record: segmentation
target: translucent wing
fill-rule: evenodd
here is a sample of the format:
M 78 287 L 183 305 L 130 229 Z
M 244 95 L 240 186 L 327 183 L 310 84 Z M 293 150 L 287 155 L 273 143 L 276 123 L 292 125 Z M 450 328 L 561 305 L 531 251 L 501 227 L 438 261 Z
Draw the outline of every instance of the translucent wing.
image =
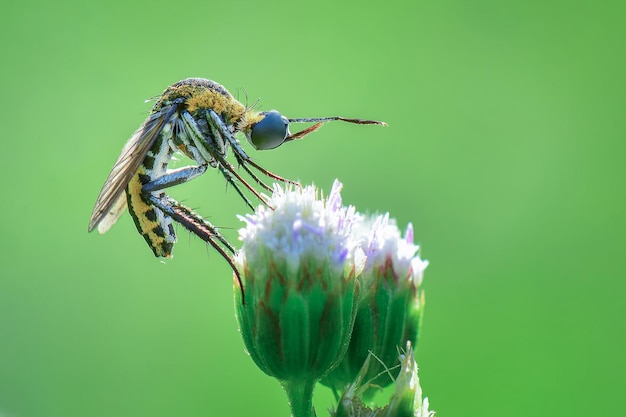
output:
M 153 113 L 131 137 L 125 145 L 102 188 L 98 197 L 89 222 L 88 231 L 90 232 L 97 227 L 100 233 L 104 233 L 111 227 L 126 208 L 126 199 L 124 193 L 127 186 L 165 125 L 169 121 L 176 110 L 176 104 L 164 107 L 161 111 Z

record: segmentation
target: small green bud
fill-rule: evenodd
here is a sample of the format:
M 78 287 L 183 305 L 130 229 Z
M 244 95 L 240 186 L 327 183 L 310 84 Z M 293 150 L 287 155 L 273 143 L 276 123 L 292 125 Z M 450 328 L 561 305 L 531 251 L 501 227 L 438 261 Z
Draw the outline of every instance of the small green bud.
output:
M 341 184 L 336 181 L 328 198 L 320 199 L 314 186 L 286 190 L 276 185 L 268 207 L 259 207 L 255 213 L 241 218 L 248 225 L 239 231 L 243 244 L 236 261 L 241 272 L 245 298 L 243 302 L 239 289 L 235 289 L 237 317 L 245 345 L 252 359 L 263 372 L 279 380 L 288 394 L 294 417 L 312 414 L 311 398 L 314 384 L 341 361 L 347 347 L 354 320 L 356 299 L 356 277 L 364 263 L 361 250 L 351 235 L 352 226 L 358 218 L 353 207 L 342 207 L 340 194 Z
M 418 376 L 418 367 L 414 357 L 414 351 L 410 342 L 407 342 L 405 354 L 400 355 L 401 369 L 399 374 L 395 382 L 396 388 L 394 393 L 390 399 L 389 404 L 386 408 L 387 412 L 386 416 L 407 417 L 430 417 L 434 415 L 434 412 L 428 410 L 429 405 L 428 398 L 422 398 L 422 392 Z
M 331 417 L 432 417 L 435 413 L 428 410 L 429 404 L 427 398 L 422 398 L 422 392 L 419 382 L 417 364 L 414 357 L 414 353 L 411 343 L 407 342 L 405 352 L 398 357 L 401 367 L 395 381 L 395 390 L 388 403 L 384 408 L 368 408 L 361 399 L 368 388 L 369 384 L 365 377 L 369 373 L 368 369 L 372 364 L 372 355 L 368 356 L 354 382 L 348 385 L 338 403 L 337 409 L 331 412 Z
M 423 293 L 420 288 L 423 272 L 428 263 L 420 259 L 418 254 L 419 247 L 413 243 L 413 230 L 410 223 L 403 238 L 393 220 L 387 214 L 364 220 L 354 231 L 360 236 L 360 245 L 366 256 L 365 268 L 359 279 L 362 294 L 358 303 L 356 319 L 349 347 L 345 357 L 341 364 L 320 381 L 335 390 L 341 390 L 345 385 L 354 381 L 371 352 L 376 359 L 368 367 L 367 374 L 363 377 L 369 381 L 369 388 L 384 387 L 393 382 L 389 372 L 385 372 L 385 368 L 392 368 L 400 363 L 396 352 L 409 341 L 415 346 L 417 340 L 424 302 Z M 373 388 L 364 395 L 366 399 L 374 392 Z

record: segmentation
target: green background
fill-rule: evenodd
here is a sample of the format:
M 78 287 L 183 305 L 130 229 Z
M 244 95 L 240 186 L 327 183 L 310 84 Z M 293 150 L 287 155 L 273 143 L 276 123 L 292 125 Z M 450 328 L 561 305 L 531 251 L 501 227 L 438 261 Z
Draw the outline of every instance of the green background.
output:
M 0 417 L 78 416 L 286 416 L 290 413 L 279 385 L 259 371 L 245 353 L 235 324 L 229 266 L 213 251 L 181 229 L 174 259 L 162 262 L 153 257 L 126 213 L 105 236 L 85 231 L 95 198 L 122 146 L 151 108 L 143 100 L 159 94 L 167 85 L 190 76 L 211 78 L 266 110 L 276 108 L 289 117 L 338 115 L 385 120 L 389 128 L 331 123 L 306 139 L 270 152 L 250 152 L 259 163 L 278 174 L 329 189 L 334 177 L 344 182 L 344 200 L 361 211 L 390 212 L 402 228 L 411 220 L 424 257 L 432 261 L 425 275 L 427 307 L 418 356 L 422 386 L 438 416 L 533 416 L 622 415 L 625 362 L 625 132 L 624 9 L 620 2 L 566 1 L 532 2 L 462 1 L 308 2 L 44 2 L 3 2 L 0 8 L 2 195 L 0 206 Z M 246 207 L 218 174 L 212 172 L 171 192 L 224 229 L 233 240 Z M 333 399 L 326 388 L 318 388 L 316 403 L 321 417 Z

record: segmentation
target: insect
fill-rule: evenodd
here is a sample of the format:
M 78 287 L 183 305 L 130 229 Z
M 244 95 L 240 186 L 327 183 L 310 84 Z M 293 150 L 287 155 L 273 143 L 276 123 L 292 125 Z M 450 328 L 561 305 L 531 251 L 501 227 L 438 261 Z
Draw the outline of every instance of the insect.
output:
M 378 121 L 335 117 L 288 119 L 276 111 L 257 112 L 236 100 L 222 85 L 210 80 L 199 78 L 189 78 L 169 86 L 157 100 L 149 116 L 124 146 L 101 190 L 89 221 L 89 233 L 97 228 L 100 233 L 106 233 L 127 207 L 139 232 L 157 257 L 170 257 L 176 236 L 173 225 L 175 221 L 210 244 L 226 259 L 237 275 L 232 256 L 236 251 L 211 223 L 167 195 L 164 190 L 202 175 L 209 167 L 217 169 L 233 187 L 251 209 L 255 208 L 243 192 L 242 186 L 265 204 L 263 197 L 251 184 L 244 179 L 226 158 L 230 147 L 238 165 L 263 189 L 272 191 L 252 169 L 274 180 L 297 184 L 272 173 L 258 165 L 248 156 L 235 136 L 239 132 L 243 133 L 254 149 L 261 150 L 273 149 L 283 144 L 303 137 L 319 128 L 324 122 L 335 120 L 358 124 L 386 124 Z M 171 170 L 167 169 L 176 150 L 182 153 L 198 164 Z M 293 134 L 289 130 L 289 123 L 313 122 L 312 126 Z

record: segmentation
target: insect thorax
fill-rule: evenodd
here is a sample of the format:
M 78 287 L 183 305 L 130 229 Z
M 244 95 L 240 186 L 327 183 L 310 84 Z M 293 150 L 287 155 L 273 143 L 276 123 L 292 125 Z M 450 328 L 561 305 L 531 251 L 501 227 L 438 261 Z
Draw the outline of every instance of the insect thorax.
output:
M 221 117 L 227 125 L 234 125 L 243 117 L 246 112 L 245 106 L 238 101 L 221 85 L 211 80 L 199 78 L 188 78 L 172 85 L 165 90 L 157 102 L 154 107 L 153 112 L 159 111 L 163 107 L 170 105 L 179 100 L 181 108 L 186 110 L 196 118 L 205 118 L 209 110 L 212 110 Z

